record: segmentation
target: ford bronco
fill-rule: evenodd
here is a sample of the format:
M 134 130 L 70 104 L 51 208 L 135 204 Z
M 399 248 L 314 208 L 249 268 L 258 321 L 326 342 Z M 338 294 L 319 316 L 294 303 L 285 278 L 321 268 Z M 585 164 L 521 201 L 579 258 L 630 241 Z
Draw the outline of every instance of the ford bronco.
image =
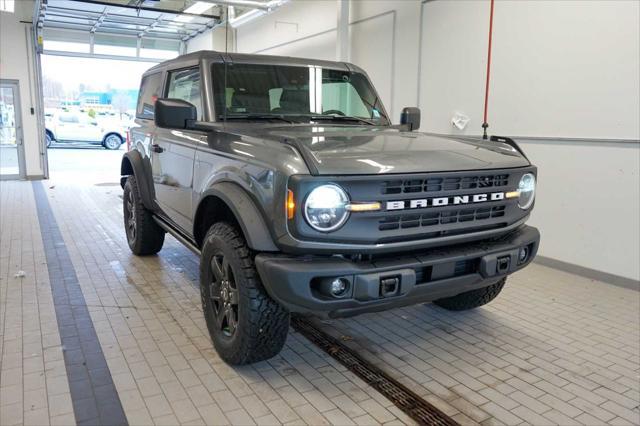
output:
M 538 230 L 525 224 L 534 205 L 537 170 L 513 140 L 495 136 L 489 140 L 419 133 L 420 110 L 406 107 L 394 126 L 366 72 L 353 64 L 295 58 L 201 51 L 182 56 L 153 67 L 142 78 L 135 125 L 130 132 L 131 147 L 121 161 L 125 229 L 128 244 L 135 255 L 152 255 L 161 250 L 167 232 L 200 256 L 200 287 L 204 315 L 212 341 L 221 358 L 232 364 L 251 363 L 271 357 L 282 349 L 288 332 L 290 312 L 335 318 L 428 302 L 450 310 L 466 310 L 486 304 L 499 295 L 508 275 L 528 265 L 536 254 L 540 238 Z

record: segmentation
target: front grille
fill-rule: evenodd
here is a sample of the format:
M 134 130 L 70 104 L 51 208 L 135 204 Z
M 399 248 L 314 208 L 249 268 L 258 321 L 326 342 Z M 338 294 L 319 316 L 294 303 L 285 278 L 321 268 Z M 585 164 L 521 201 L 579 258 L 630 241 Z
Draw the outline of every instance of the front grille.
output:
M 420 214 L 408 214 L 387 216 L 379 221 L 379 230 L 383 231 L 419 227 L 427 227 L 464 222 L 479 221 L 492 218 L 496 218 L 505 216 L 506 205 L 499 205 L 491 207 L 486 207 L 471 209 L 450 210 L 442 211 L 427 212 Z
M 486 188 L 495 188 L 507 186 L 509 182 L 509 174 L 498 174 L 496 175 L 469 176 L 449 177 L 437 177 L 422 179 L 411 179 L 384 181 L 382 188 L 382 195 L 394 194 L 430 192 L 450 191 L 463 190 Z
M 518 208 L 516 198 L 491 199 L 493 193 L 506 193 L 515 190 L 523 173 L 536 172 L 533 167 L 508 169 L 380 175 L 376 176 L 337 176 L 333 177 L 296 175 L 290 178 L 289 186 L 294 194 L 308 194 L 317 185 L 329 182 L 339 185 L 346 191 L 353 202 L 381 202 L 382 210 L 369 212 L 354 212 L 340 229 L 330 233 L 317 232 L 308 225 L 301 210 L 297 209 L 294 225 L 289 228 L 295 238 L 302 241 L 319 241 L 333 243 L 381 244 L 444 239 L 457 240 L 456 236 L 473 235 L 482 238 L 509 226 L 524 218 L 529 212 Z M 480 194 L 488 196 L 487 200 L 474 201 L 473 197 Z M 448 203 L 434 202 L 446 198 Z

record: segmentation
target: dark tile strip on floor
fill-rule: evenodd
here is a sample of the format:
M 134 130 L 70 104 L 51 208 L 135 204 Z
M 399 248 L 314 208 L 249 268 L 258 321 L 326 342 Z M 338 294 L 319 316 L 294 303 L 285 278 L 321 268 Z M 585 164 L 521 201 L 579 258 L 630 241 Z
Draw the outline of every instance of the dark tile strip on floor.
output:
M 127 421 L 123 408 L 109 370 L 97 336 L 69 254 L 54 216 L 42 183 L 34 181 L 32 185 L 34 192 L 46 259 L 58 326 L 63 348 L 64 358 L 76 422 L 79 424 L 126 425 Z

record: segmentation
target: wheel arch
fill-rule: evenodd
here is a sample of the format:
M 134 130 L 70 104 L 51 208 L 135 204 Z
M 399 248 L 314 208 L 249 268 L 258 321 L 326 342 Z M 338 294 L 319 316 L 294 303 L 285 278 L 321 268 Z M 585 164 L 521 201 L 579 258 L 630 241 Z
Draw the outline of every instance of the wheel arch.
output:
M 251 249 L 258 251 L 278 251 L 270 234 L 269 229 L 262 215 L 255 204 L 245 190 L 235 183 L 227 182 L 220 182 L 205 191 L 198 205 L 194 219 L 193 236 L 198 247 L 202 247 L 203 240 L 210 226 L 219 221 L 227 221 L 237 226 L 242 233 Z
M 151 170 L 149 162 L 144 160 L 141 154 L 135 149 L 124 154 L 121 163 L 121 179 L 120 184 L 123 189 L 127 177 L 132 175 L 135 176 L 143 203 L 146 208 L 153 211 L 157 210 L 155 201 L 155 194 L 151 178 Z
M 48 128 L 45 128 L 45 134 L 48 134 L 50 136 L 51 140 L 55 141 L 56 140 L 54 132 Z

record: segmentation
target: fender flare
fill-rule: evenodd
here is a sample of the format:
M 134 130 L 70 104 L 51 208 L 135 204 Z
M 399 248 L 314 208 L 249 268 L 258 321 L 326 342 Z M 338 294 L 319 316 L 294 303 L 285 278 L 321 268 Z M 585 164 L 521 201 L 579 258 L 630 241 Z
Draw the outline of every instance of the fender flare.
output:
M 124 153 L 121 164 L 121 186 L 123 189 L 127 176 L 131 175 L 135 176 L 143 203 L 146 208 L 152 211 L 158 211 L 155 201 L 155 194 L 154 187 L 152 183 L 151 165 L 148 159 L 145 161 L 139 151 L 132 150 Z
M 230 182 L 220 182 L 213 185 L 202 194 L 202 201 L 208 196 L 215 196 L 221 199 L 231 210 L 238 222 L 250 248 L 257 251 L 266 251 L 275 252 L 279 250 L 275 244 L 262 214 L 248 193 L 240 185 Z M 198 211 L 201 205 L 195 210 Z

